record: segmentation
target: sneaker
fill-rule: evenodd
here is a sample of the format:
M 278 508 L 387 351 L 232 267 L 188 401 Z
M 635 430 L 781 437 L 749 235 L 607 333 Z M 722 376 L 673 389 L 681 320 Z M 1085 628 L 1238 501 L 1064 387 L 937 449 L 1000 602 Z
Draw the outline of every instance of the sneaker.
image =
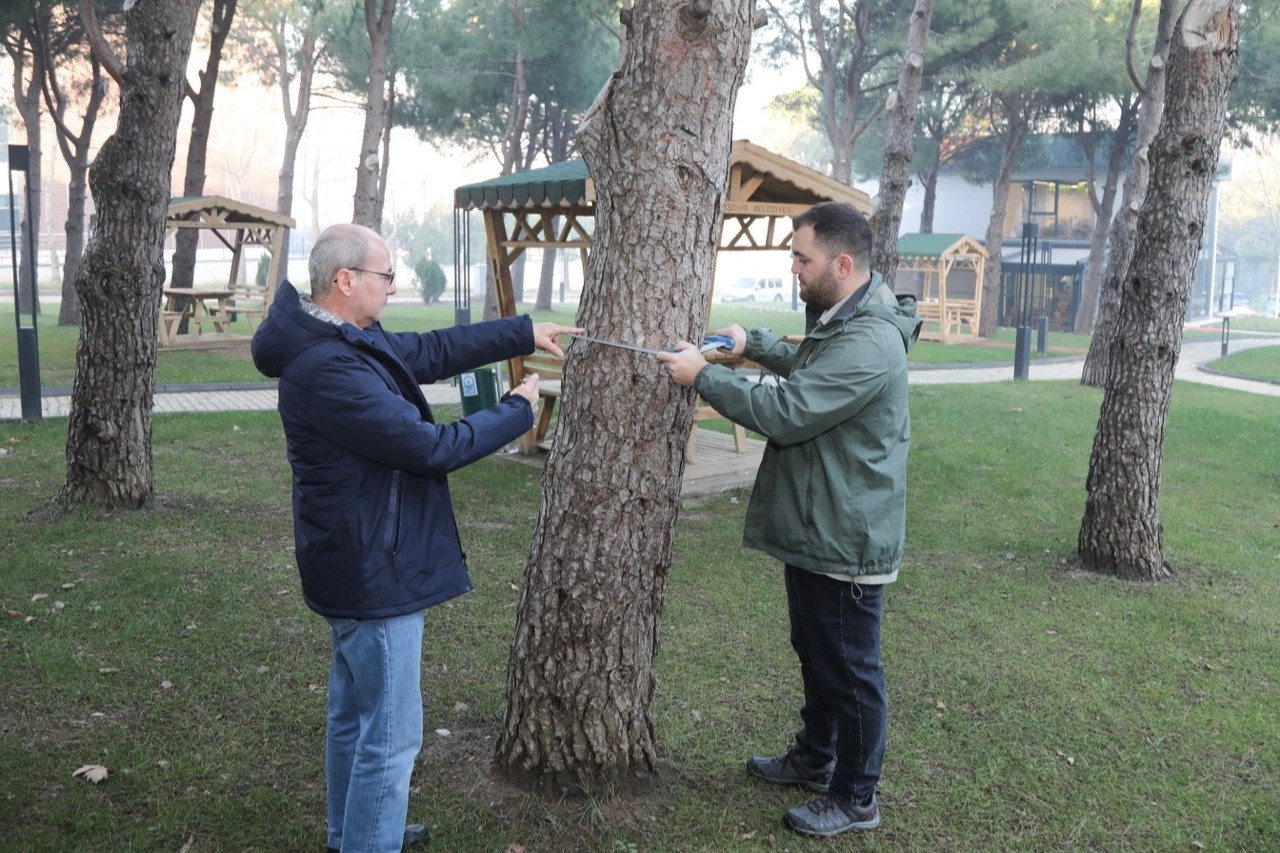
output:
M 820 838 L 836 836 L 847 832 L 872 830 L 879 826 L 881 818 L 878 806 L 878 798 L 875 794 L 867 806 L 856 805 L 853 800 L 833 795 L 827 795 L 814 800 L 805 805 L 786 812 L 783 819 L 785 825 L 801 835 Z
M 831 762 L 818 769 L 804 764 L 795 757 L 794 750 L 789 750 L 786 754 L 776 757 L 753 756 L 747 763 L 747 769 L 749 774 L 772 784 L 785 785 L 798 785 L 817 793 L 826 793 L 834 771 L 835 763 Z

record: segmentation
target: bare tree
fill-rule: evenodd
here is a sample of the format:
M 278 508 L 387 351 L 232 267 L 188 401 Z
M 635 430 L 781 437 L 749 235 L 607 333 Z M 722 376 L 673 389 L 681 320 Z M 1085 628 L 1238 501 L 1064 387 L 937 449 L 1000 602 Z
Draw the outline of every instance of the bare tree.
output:
M 41 128 L 42 104 L 41 87 L 45 74 L 45 58 L 37 33 L 50 27 L 51 12 L 41 4 L 32 4 L 31 10 L 17 27 L 3 31 L 4 47 L 12 62 L 12 88 L 16 110 L 24 126 L 29 157 L 26 179 L 30 204 L 23 206 L 23 216 L 20 224 L 19 281 L 31 281 L 39 269 L 39 240 L 43 185 L 43 150 Z M 32 305 L 29 288 L 19 288 L 17 310 L 22 313 L 40 311 L 39 301 Z
M 1134 580 L 1156 580 L 1172 574 L 1164 558 L 1158 506 L 1168 410 L 1181 343 L 1183 322 L 1204 230 L 1209 195 L 1215 178 L 1230 88 L 1237 77 L 1239 0 L 1189 0 L 1171 41 L 1164 117 L 1149 150 L 1150 186 L 1138 217 L 1136 249 L 1121 282 L 1122 292 L 1104 385 L 1104 395 L 1087 478 L 1086 506 L 1078 541 L 1078 556 L 1084 568 Z
M 893 287 L 898 263 L 897 242 L 906 192 L 910 181 L 914 128 L 930 23 L 935 0 L 916 0 L 909 24 L 907 46 L 903 60 L 897 88 L 888 96 L 886 107 L 888 118 L 885 152 L 878 194 L 877 208 L 870 219 L 873 235 L 872 269 L 878 271 L 888 286 Z
M 542 504 L 520 603 L 508 674 L 507 708 L 496 756 L 499 771 L 559 788 L 608 781 L 633 784 L 653 779 L 657 765 L 651 702 L 655 687 L 653 671 L 689 431 L 693 425 L 692 392 L 664 378 L 650 357 L 575 343 L 565 364 L 563 409 L 544 475 Z M 621 69 L 600 94 L 579 129 L 578 142 L 596 183 L 595 234 L 578 321 L 595 335 L 651 347 L 702 335 L 706 316 L 706 299 L 727 196 L 733 106 L 748 62 L 754 0 L 648 0 L 624 15 L 629 45 Z
M 66 449 L 67 474 L 58 499 L 63 505 L 90 502 L 108 507 L 137 508 L 149 504 L 153 491 L 151 423 L 161 289 L 165 278 L 163 251 L 170 185 L 187 63 L 200 0 L 136 0 L 127 13 L 125 36 L 127 53 L 116 133 L 101 146 L 89 178 L 98 217 L 74 285 L 83 309 Z

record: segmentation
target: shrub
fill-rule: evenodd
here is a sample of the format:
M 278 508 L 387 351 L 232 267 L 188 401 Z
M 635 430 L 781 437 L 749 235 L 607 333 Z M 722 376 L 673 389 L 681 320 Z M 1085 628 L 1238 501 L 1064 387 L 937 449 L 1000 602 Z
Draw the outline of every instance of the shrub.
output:
M 444 292 L 447 282 L 446 276 L 440 265 L 428 257 L 424 257 L 414 266 L 415 283 L 421 294 L 425 304 L 432 304 L 437 301 Z

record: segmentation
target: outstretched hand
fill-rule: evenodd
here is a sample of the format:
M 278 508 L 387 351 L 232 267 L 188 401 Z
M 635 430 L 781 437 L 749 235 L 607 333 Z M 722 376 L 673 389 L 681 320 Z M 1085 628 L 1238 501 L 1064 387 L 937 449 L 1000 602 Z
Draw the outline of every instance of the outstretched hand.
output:
M 536 405 L 538 399 L 539 377 L 537 373 L 532 373 L 525 376 L 515 387 L 511 389 L 511 394 L 515 396 L 520 396 L 527 400 L 531 406 Z
M 564 334 L 585 334 L 584 328 L 565 326 L 554 323 L 534 323 L 533 328 L 535 347 L 560 357 L 564 357 L 564 353 L 557 342 L 558 336 Z

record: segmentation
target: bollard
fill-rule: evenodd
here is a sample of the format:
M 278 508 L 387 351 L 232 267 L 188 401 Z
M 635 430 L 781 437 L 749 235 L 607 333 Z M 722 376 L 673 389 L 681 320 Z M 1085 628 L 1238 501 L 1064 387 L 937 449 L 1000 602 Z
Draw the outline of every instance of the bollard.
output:
M 1018 326 L 1016 333 L 1014 372 L 1014 381 L 1026 381 L 1029 377 L 1030 345 L 1030 330 L 1028 326 Z
M 1048 336 L 1048 318 L 1045 316 L 1041 316 L 1038 321 L 1037 338 L 1037 352 L 1042 357 L 1047 356 Z
M 1228 355 L 1229 343 L 1229 329 L 1230 317 L 1223 317 L 1223 325 L 1221 339 L 1221 357 L 1225 357 Z

